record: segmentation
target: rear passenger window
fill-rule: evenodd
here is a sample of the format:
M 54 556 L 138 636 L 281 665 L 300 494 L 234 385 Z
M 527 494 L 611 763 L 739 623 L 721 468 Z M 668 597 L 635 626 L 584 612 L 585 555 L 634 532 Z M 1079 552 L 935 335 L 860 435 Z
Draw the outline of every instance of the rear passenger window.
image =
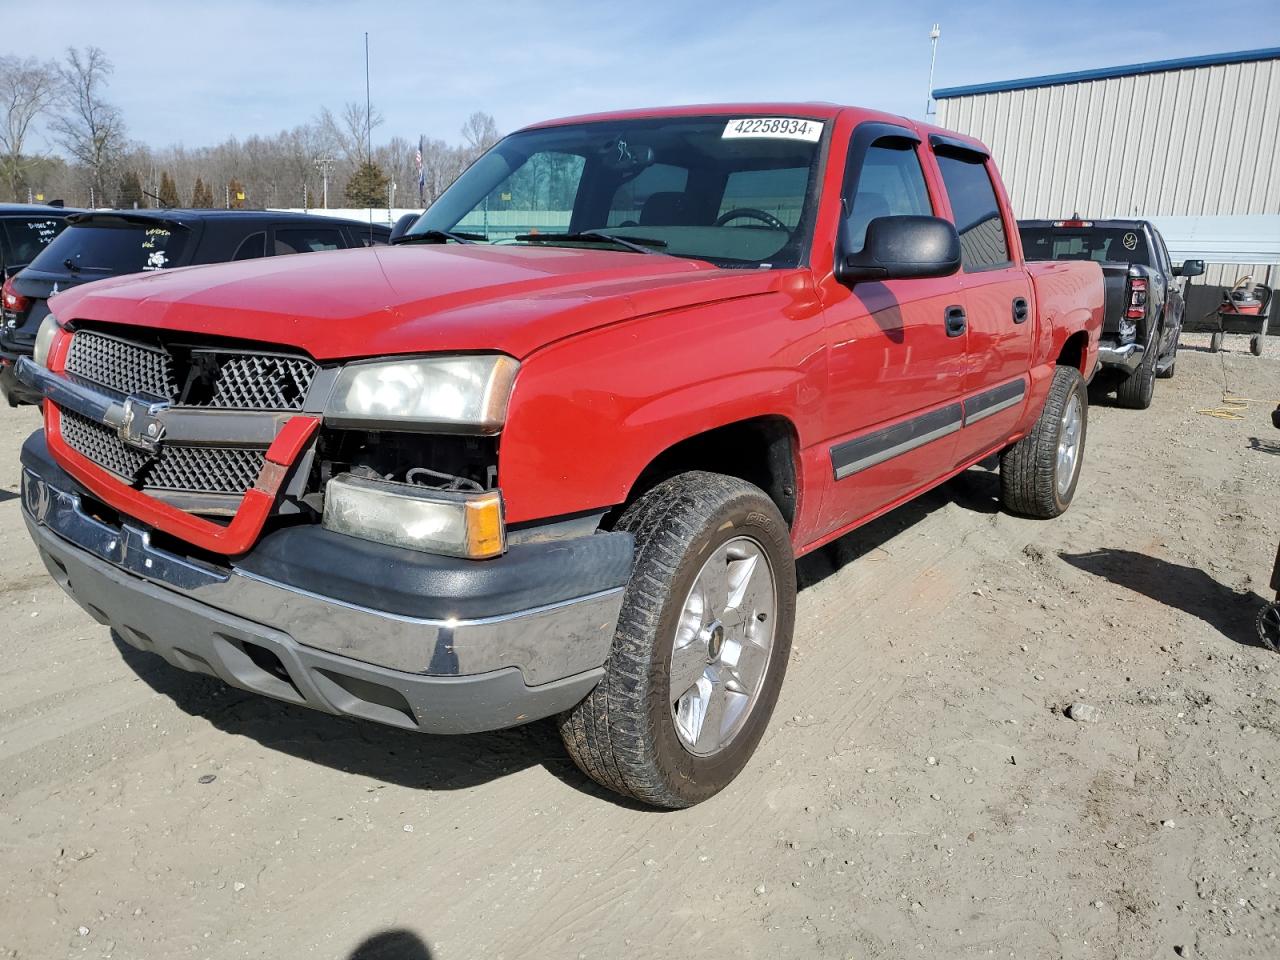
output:
M 292 228 L 275 230 L 274 255 L 314 252 L 343 249 L 344 245 L 340 231 L 336 229 L 312 228 Z
M 960 239 L 962 268 L 970 272 L 1008 265 L 1010 261 L 1004 226 L 994 188 L 985 165 L 985 158 L 975 154 L 937 153 L 937 160 L 950 201 Z
M 867 227 L 871 220 L 881 217 L 903 215 L 934 215 L 919 160 L 912 144 L 897 145 L 892 141 L 881 141 L 872 145 L 866 152 L 856 187 L 846 199 L 849 227 L 846 235 L 849 241 L 848 253 L 855 253 L 863 249 Z
M 233 261 L 266 257 L 266 232 L 259 232 L 251 235 L 243 240 L 233 256 Z

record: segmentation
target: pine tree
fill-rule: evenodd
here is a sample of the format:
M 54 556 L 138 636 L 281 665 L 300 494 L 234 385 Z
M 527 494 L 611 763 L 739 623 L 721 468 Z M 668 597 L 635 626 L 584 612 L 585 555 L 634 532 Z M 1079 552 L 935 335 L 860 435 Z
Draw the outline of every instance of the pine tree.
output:
M 344 193 L 347 204 L 352 207 L 385 207 L 388 202 L 387 190 L 391 179 L 384 174 L 378 164 L 372 161 L 364 161 L 347 182 Z
M 181 206 L 181 201 L 175 183 L 166 171 L 162 171 L 158 195 L 161 207 L 172 208 Z
M 121 177 L 116 204 L 117 208 L 128 209 L 143 206 L 144 195 L 140 178 L 136 171 L 128 171 Z
M 193 188 L 191 206 L 194 208 L 211 208 L 213 205 L 212 191 L 198 175 Z
M 245 199 L 247 195 L 244 187 L 238 179 L 232 178 L 227 186 L 230 209 L 243 209 L 245 206 Z

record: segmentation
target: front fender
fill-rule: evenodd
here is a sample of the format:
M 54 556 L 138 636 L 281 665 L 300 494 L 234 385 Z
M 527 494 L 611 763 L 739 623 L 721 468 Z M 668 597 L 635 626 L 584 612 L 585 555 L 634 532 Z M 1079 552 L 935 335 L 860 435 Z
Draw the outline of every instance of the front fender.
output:
M 514 523 L 611 507 L 624 502 L 642 470 L 667 448 L 712 428 L 760 416 L 780 416 L 795 423 L 801 447 L 807 442 L 808 427 L 819 422 L 826 375 L 826 352 L 821 310 L 815 302 L 798 311 L 795 296 L 780 289 L 758 297 L 644 317 L 585 333 L 551 345 L 524 360 L 513 393 L 499 451 L 499 475 L 509 522 Z

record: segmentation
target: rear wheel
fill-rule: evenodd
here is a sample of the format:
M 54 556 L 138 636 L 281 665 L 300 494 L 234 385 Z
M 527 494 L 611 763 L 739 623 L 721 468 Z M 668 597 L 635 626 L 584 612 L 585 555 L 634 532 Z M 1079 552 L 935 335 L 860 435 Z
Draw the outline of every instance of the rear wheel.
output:
M 1280 653 L 1280 601 L 1275 601 L 1267 604 L 1260 610 L 1256 620 L 1256 625 L 1259 638 L 1266 647 L 1274 652 Z
M 1262 356 L 1264 343 L 1262 334 L 1251 336 L 1250 345 L 1251 353 L 1255 356 Z
M 1222 348 L 1224 336 L 1222 332 L 1214 332 L 1211 336 L 1209 351 L 1213 353 L 1219 352 Z
M 560 730 L 569 754 L 588 776 L 617 792 L 660 807 L 686 807 L 708 798 L 732 781 L 747 763 L 766 728 L 782 684 L 790 651 L 796 599 L 796 576 L 789 531 L 775 504 L 758 488 L 734 477 L 690 471 L 658 485 L 626 509 L 616 528 L 635 534 L 636 558 L 603 681 L 581 704 L 560 717 Z
M 1078 370 L 1068 366 L 1060 366 L 1055 371 L 1049 394 L 1038 420 L 1030 433 L 1001 454 L 1000 473 L 1002 504 L 1009 510 L 1031 517 L 1048 519 L 1060 515 L 1070 506 L 1078 482 L 1087 431 L 1087 395 L 1084 382 Z
M 1117 398 L 1121 406 L 1131 409 L 1147 409 L 1151 404 L 1153 397 L 1157 360 L 1154 342 L 1152 348 L 1146 351 L 1138 368 L 1122 381 L 1117 388 Z M 1157 336 L 1154 341 L 1159 342 Z

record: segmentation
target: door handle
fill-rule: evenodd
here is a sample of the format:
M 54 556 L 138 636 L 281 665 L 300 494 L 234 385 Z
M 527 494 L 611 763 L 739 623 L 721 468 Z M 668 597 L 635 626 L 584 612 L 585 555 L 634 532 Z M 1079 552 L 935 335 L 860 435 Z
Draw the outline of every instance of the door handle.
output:
M 966 314 L 963 307 L 954 305 L 946 308 L 945 315 L 945 324 L 947 337 L 956 337 L 965 334 L 967 322 Z
M 1012 302 L 1012 309 L 1013 323 L 1020 324 L 1026 321 L 1029 316 L 1029 308 L 1028 301 L 1022 297 L 1015 297 Z

